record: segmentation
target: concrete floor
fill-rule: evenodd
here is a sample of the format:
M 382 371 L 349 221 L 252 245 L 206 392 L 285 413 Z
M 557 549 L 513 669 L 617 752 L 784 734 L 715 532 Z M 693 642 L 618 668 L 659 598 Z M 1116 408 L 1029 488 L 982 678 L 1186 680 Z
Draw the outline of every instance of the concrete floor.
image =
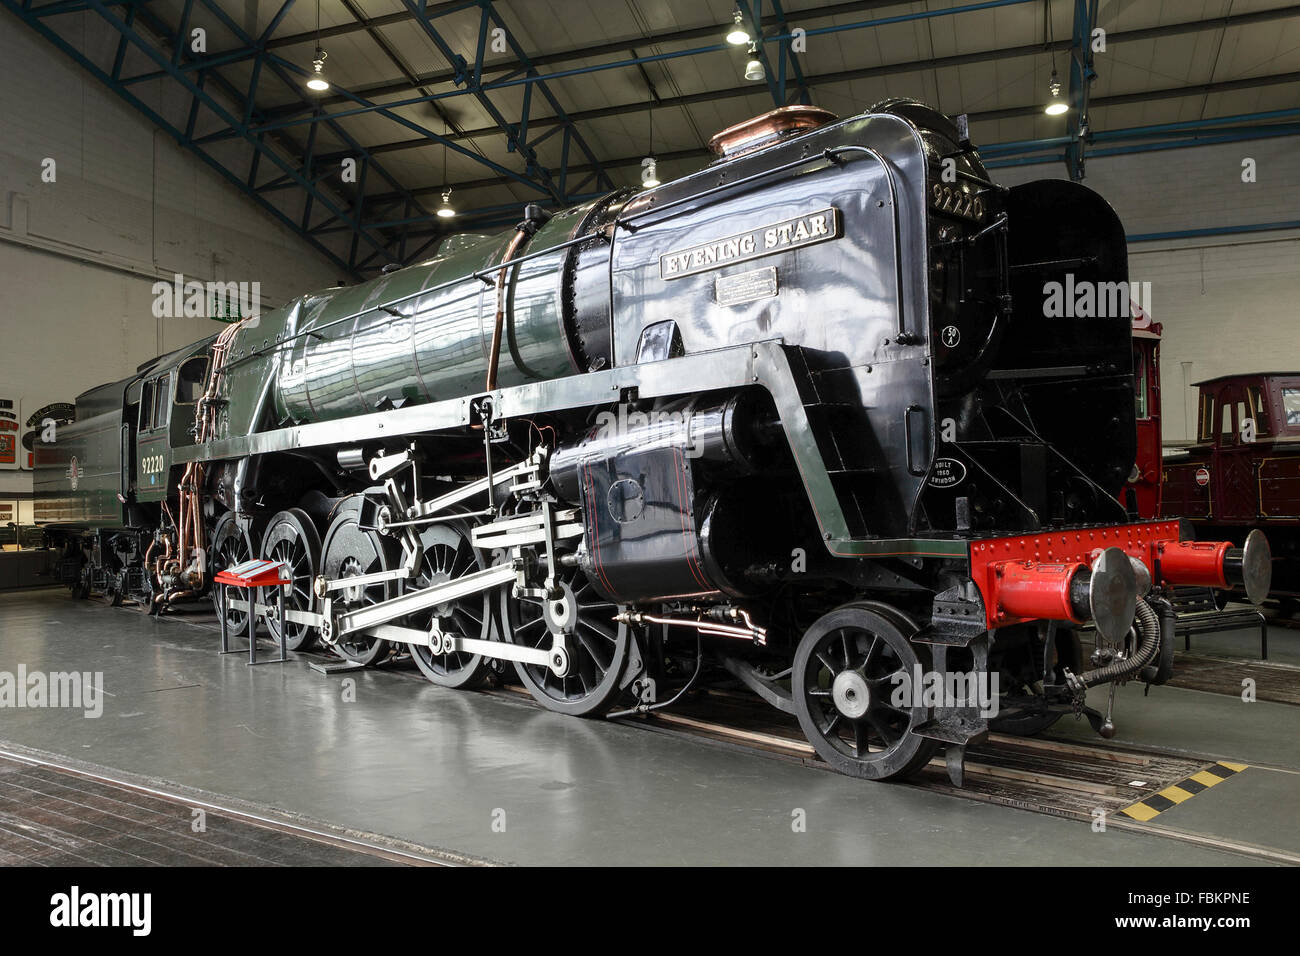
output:
M 372 670 L 353 674 L 356 700 L 345 701 L 344 676 L 319 676 L 301 661 L 248 668 L 242 656 L 217 656 L 215 632 L 177 619 L 158 621 L 129 610 L 73 601 L 61 590 L 0 594 L 0 671 L 101 671 L 107 700 L 102 718 L 88 719 L 75 710 L 0 709 L 0 740 L 323 820 L 491 860 L 529 864 L 823 864 L 1246 865 L 1241 855 L 1113 828 L 1099 835 L 1084 823 L 903 787 L 872 783 L 610 723 L 565 718 L 514 700 L 444 690 L 402 674 Z M 1161 687 L 1147 697 L 1130 685 L 1116 704 L 1120 739 L 1300 769 L 1300 708 Z M 1178 814 L 1220 836 L 1300 849 L 1295 810 L 1300 799 L 1300 774 L 1279 774 L 1248 781 L 1252 769 L 1158 818 L 1173 827 Z M 1241 807 L 1253 817 L 1249 835 L 1230 823 Z M 1300 641 L 1300 634 L 1278 630 L 1276 646 Z M 1086 734 L 1086 723 L 1058 725 L 1065 735 Z M 805 811 L 807 832 L 792 832 L 795 811 Z

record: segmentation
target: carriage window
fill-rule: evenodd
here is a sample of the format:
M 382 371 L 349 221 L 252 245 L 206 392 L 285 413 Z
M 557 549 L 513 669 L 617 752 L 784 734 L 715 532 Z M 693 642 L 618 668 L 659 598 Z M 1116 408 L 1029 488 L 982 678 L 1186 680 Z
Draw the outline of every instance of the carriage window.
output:
M 1135 409 L 1137 418 L 1144 420 L 1149 417 L 1147 409 L 1148 381 L 1148 372 L 1145 354 L 1135 348 L 1134 360 L 1135 370 Z
M 1300 388 L 1283 388 L 1282 392 L 1283 410 L 1287 427 L 1300 426 Z
M 1267 412 L 1262 391 L 1258 386 L 1248 386 L 1247 391 L 1251 413 L 1255 422 L 1255 432 L 1257 437 L 1262 437 L 1270 434 Z
M 197 356 L 187 361 L 179 370 L 175 400 L 177 404 L 195 404 L 201 395 L 204 382 L 206 378 L 207 362 L 206 356 Z
M 1233 425 L 1232 415 L 1233 407 L 1231 403 L 1225 402 L 1221 408 L 1221 427 L 1220 432 L 1221 444 L 1230 444 L 1235 442 L 1235 433 Z
M 1200 420 L 1198 440 L 1202 442 L 1210 442 L 1213 438 L 1213 399 L 1210 395 L 1202 393 L 1200 397 Z

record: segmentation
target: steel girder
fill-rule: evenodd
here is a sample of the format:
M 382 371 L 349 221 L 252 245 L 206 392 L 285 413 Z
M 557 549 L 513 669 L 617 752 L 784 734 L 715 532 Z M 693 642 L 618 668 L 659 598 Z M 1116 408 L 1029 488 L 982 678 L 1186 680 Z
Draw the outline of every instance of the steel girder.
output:
M 1067 53 L 1073 41 L 1062 39 L 1046 48 L 1036 43 L 977 52 L 806 76 L 805 81 L 809 87 L 909 73 L 921 68 L 942 69 L 1007 58 L 1034 56 L 1050 51 Z M 1228 28 L 1300 16 L 1300 5 L 1241 14 L 1205 21 L 1191 21 L 1110 33 L 1106 41 L 1110 44 L 1181 35 L 1211 28 Z M 755 88 L 749 84 L 651 101 L 639 101 L 569 114 L 571 121 L 581 122 L 655 109 L 670 108 L 751 95 Z M 724 44 L 649 56 L 633 57 L 547 75 L 551 80 L 603 70 L 634 67 L 652 62 L 733 49 Z M 1177 87 L 1108 97 L 1094 105 L 1111 105 L 1207 92 L 1204 88 Z M 1208 91 L 1253 87 L 1294 82 L 1300 74 L 1252 77 L 1215 85 Z M 1041 103 L 971 115 L 973 119 L 1007 118 L 1040 112 Z M 370 148 L 377 154 L 422 147 L 428 144 L 424 137 L 378 144 Z M 464 95 L 462 89 L 400 100 L 386 105 L 393 107 Z M 265 125 L 266 130 L 282 129 L 316 121 L 287 114 Z M 860 29 L 892 21 L 894 17 L 833 26 L 810 34 Z M 495 126 L 466 130 L 450 138 L 473 138 L 496 133 Z M 534 129 L 556 125 L 552 117 L 536 117 L 529 124 Z M 523 81 L 509 79 L 483 84 L 488 91 Z M 967 10 L 967 6 L 929 12 L 929 16 L 949 15 Z M 328 114 L 341 117 L 367 111 L 364 108 Z M 782 41 L 782 36 L 766 37 L 767 42 Z M 355 103 L 360 97 L 350 94 Z
M 346 259 L 313 235 L 310 221 L 314 205 L 329 213 L 329 219 L 353 222 L 355 229 L 354 251 L 363 241 L 373 256 L 389 257 L 389 238 L 369 231 L 362 225 L 359 203 L 322 188 L 321 177 L 312 174 L 315 135 L 309 136 L 305 153 L 290 141 L 277 147 L 266 134 L 251 129 L 260 118 L 253 104 L 265 66 L 301 95 L 302 89 L 276 64 L 268 64 L 262 45 L 287 12 L 293 0 L 285 0 L 267 31 L 254 41 L 211 0 L 198 1 L 256 53 L 249 88 L 240 90 L 216 69 L 239 59 L 231 55 L 189 57 L 185 37 L 196 0 L 187 0 L 178 27 L 173 30 L 142 2 L 134 0 L 87 0 L 75 3 L 34 4 L 31 0 L 0 0 L 10 11 L 211 168 L 336 265 L 359 277 L 355 253 Z M 94 13 L 120 35 L 111 71 L 103 69 L 65 38 L 49 22 L 58 15 L 83 11 Z M 247 175 L 232 171 L 203 147 L 212 137 L 194 137 L 200 107 L 205 108 L 251 148 Z M 165 117 L 129 89 L 143 79 L 165 78 L 175 81 L 192 99 L 184 129 Z M 257 182 L 263 160 L 281 171 L 275 182 L 298 187 L 305 192 L 303 217 L 297 220 L 268 199 Z M 134 46 L 156 68 L 145 74 L 124 78 L 122 72 L 128 50 Z M 362 177 L 375 164 L 367 152 L 333 123 L 330 127 L 355 149 Z M 385 180 L 401 195 L 405 188 L 393 177 L 382 171 Z M 423 211 L 417 200 L 409 196 L 412 206 Z M 142 27 L 157 40 L 153 42 L 141 32 Z M 290 158 L 301 152 L 302 160 Z
M 323 114 L 320 100 L 305 95 L 300 80 L 308 71 L 272 52 L 304 38 L 272 36 L 294 0 L 284 0 L 270 27 L 251 38 L 212 0 L 186 0 L 186 18 L 198 1 L 244 44 L 243 48 L 193 56 L 174 40 L 186 23 L 173 31 L 139 0 L 56 0 L 37 5 L 34 0 L 0 0 L 3 4 L 265 208 L 335 262 L 357 275 L 386 260 L 413 261 L 443 235 L 439 230 L 418 228 L 434 221 L 418 198 L 438 190 L 403 188 L 374 158 L 381 153 L 439 142 L 499 177 L 449 185 L 458 189 L 509 179 L 534 191 L 548 205 L 578 202 L 613 186 L 608 170 L 638 163 L 641 157 L 597 160 L 574 126 L 590 118 L 645 109 L 641 103 L 569 114 L 561 109 L 546 84 L 558 78 L 729 49 L 721 44 L 540 75 L 536 68 L 580 51 L 527 58 L 488 0 L 466 0 L 437 4 L 419 0 L 403 0 L 405 11 L 321 31 L 324 36 L 414 19 L 453 66 L 451 72 L 428 80 L 460 79 L 456 90 L 381 105 L 367 97 L 397 90 L 336 90 L 325 102 L 351 103 L 351 110 Z M 1073 175 L 1082 173 L 1084 143 L 1128 143 L 1125 130 L 1094 134 L 1087 129 L 1088 86 L 1092 77 L 1091 30 L 1096 21 L 1097 0 L 1076 0 L 1073 38 L 1053 46 L 1071 52 L 1071 127 L 1068 137 L 986 147 L 991 166 L 1065 160 Z M 492 91 L 520 85 L 527 93 L 521 120 L 513 125 L 494 107 L 488 110 L 496 125 L 443 135 L 392 112 L 396 106 L 464 95 L 486 98 Z M 794 36 L 778 0 L 770 0 L 767 16 L 781 32 L 761 39 L 780 46 L 779 65 L 767 74 L 775 103 L 787 102 L 789 72 L 802 99 L 811 85 L 908 70 L 918 64 L 896 64 L 808 77 L 788 47 Z M 67 12 L 94 11 L 122 33 L 111 72 L 97 68 L 43 23 Z M 295 90 L 305 104 L 258 111 L 252 105 L 258 84 L 241 91 L 223 77 L 221 67 L 253 59 L 255 74 L 271 73 Z M 191 95 L 191 111 L 184 129 L 152 114 L 127 88 L 146 80 L 163 78 L 181 83 Z M 1292 134 L 1281 124 L 1257 127 L 1223 126 L 1213 134 L 1090 150 L 1095 156 Z M 361 147 L 338 127 L 340 117 L 373 111 L 417 133 L 415 140 Z M 351 201 L 322 189 L 326 168 L 345 156 L 358 157 L 360 177 L 382 178 L 392 189 Z M 1272 20 L 1300 12 L 1298 6 L 1111 34 L 1108 43 Z M 436 17 L 467 8 L 479 11 L 479 41 L 473 65 L 455 54 L 431 25 Z M 1031 2 L 1036 0 L 971 0 L 949 8 L 839 24 L 804 31 L 811 36 Z M 127 50 L 140 42 L 131 33 L 141 26 L 173 49 L 167 63 L 154 60 L 155 69 L 128 78 L 121 75 Z M 459 145 L 458 140 L 503 133 L 527 164 L 525 175 L 509 170 Z M 1294 81 L 1291 74 L 1104 98 L 1092 106 Z M 233 103 L 236 122 L 197 138 L 194 130 L 200 107 L 208 105 L 208 86 Z M 250 144 L 248 175 L 227 170 L 203 148 L 212 142 L 241 139 Z M 483 62 L 489 29 L 502 29 L 519 67 L 490 81 L 483 74 L 505 68 Z M 461 213 L 457 227 L 482 228 L 508 224 L 517 218 L 516 206 L 493 206 Z M 1038 44 L 925 61 L 934 67 L 1042 52 Z M 271 192 L 299 188 L 305 192 L 303 215 L 295 220 L 266 199 Z M 554 135 L 562 135 L 561 168 L 553 174 L 536 161 L 536 147 Z M 657 107 L 754 93 L 752 85 L 664 100 Z M 315 129 L 326 122 L 350 149 L 323 154 L 317 152 Z M 296 125 L 308 125 L 306 145 L 289 140 L 289 153 L 302 161 L 287 165 L 274 144 Z M 320 241 L 322 236 L 352 231 L 352 254 L 344 261 Z M 799 17 L 830 16 L 837 7 L 868 9 L 888 4 L 868 0 L 801 10 Z M 761 38 L 762 0 L 741 0 L 740 6 Z M 556 113 L 532 118 L 529 107 L 534 86 Z M 972 119 L 992 119 L 1038 109 L 1037 105 L 972 115 Z M 265 159 L 278 174 L 259 184 L 259 169 Z M 1204 122 L 1260 122 L 1265 113 Z M 571 148 L 576 145 L 586 162 L 569 163 Z M 660 157 L 685 158 L 703 151 L 686 150 Z M 420 248 L 408 252 L 408 243 L 431 236 Z M 677 32 L 703 36 L 716 27 Z M 1032 155 L 1057 146 L 1065 148 L 1048 156 Z M 314 110 L 315 115 L 295 120 L 301 110 Z M 317 206 L 327 215 L 311 223 Z M 118 11 L 116 24 L 101 11 Z
M 462 92 L 473 96 L 505 136 L 508 150 L 518 152 L 525 163 L 527 175 L 539 179 L 553 199 L 565 204 L 568 186 L 565 170 L 569 147 L 575 144 L 594 167 L 597 182 L 612 189 L 613 183 L 600 167 L 600 163 L 549 87 L 545 78 L 540 75 L 489 0 L 478 0 L 480 23 L 474 63 L 470 64 L 450 46 L 426 12 L 426 0 L 401 0 L 404 6 L 415 18 L 415 22 L 456 72 L 454 81 Z M 529 82 L 525 85 L 520 121 L 510 123 L 489 96 L 482 81 L 485 54 L 491 37 L 501 37 L 518 64 L 518 70 Z M 563 130 L 562 161 L 559 182 L 539 160 L 535 148 L 549 133 L 529 142 L 528 128 L 534 88 L 543 97 Z

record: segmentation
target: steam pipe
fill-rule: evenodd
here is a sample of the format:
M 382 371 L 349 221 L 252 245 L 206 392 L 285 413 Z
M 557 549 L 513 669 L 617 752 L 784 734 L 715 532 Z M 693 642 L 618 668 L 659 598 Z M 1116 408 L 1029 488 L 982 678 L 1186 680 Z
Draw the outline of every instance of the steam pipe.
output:
M 485 387 L 485 391 L 493 391 L 496 387 L 501 344 L 506 306 L 506 279 L 511 266 L 511 260 L 530 234 L 525 225 L 521 223 L 503 255 L 503 264 L 497 273 L 495 282 L 496 298 L 496 307 Z

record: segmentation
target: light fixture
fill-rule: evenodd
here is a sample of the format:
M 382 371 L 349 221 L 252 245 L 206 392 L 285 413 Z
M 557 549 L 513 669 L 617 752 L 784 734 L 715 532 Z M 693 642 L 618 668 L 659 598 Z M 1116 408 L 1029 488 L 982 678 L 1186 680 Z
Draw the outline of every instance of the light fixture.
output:
M 324 72 L 324 65 L 327 54 L 322 48 L 316 47 L 315 56 L 312 62 L 313 71 L 306 83 L 308 89 L 318 92 L 328 91 L 330 84 Z
M 766 75 L 764 67 L 757 55 L 757 48 L 755 43 L 751 42 L 749 46 L 749 50 L 750 58 L 746 66 L 744 75 L 745 79 L 752 81 L 759 81 L 764 80 Z
M 456 212 L 450 201 L 452 190 L 448 184 L 447 173 L 447 138 L 450 132 L 449 121 L 444 118 L 443 187 L 441 194 L 441 201 L 436 211 L 437 217 L 447 219 L 454 217 Z
M 743 45 L 750 42 L 750 36 L 742 24 L 742 12 L 737 8 L 733 14 L 734 22 L 726 37 L 727 42 L 733 45 Z
M 306 82 L 306 87 L 314 92 L 323 92 L 330 89 L 330 84 L 324 72 L 324 65 L 327 55 L 320 43 L 320 0 L 317 0 L 316 11 L 316 45 L 315 54 L 312 62 L 313 70 Z
M 1055 69 L 1053 69 L 1048 86 L 1050 99 L 1045 107 L 1045 113 L 1050 116 L 1055 116 L 1063 114 L 1068 111 L 1069 107 L 1062 95 L 1062 87 Z
M 657 175 L 657 160 L 652 156 L 646 156 L 641 163 L 641 179 L 643 187 L 647 189 L 653 188 L 661 185 Z
M 647 156 L 641 161 L 641 180 L 643 188 L 650 189 L 660 185 L 660 181 L 657 175 L 657 162 L 654 155 L 653 144 L 653 106 L 648 111 L 649 131 Z M 651 92 L 654 95 L 652 87 Z

